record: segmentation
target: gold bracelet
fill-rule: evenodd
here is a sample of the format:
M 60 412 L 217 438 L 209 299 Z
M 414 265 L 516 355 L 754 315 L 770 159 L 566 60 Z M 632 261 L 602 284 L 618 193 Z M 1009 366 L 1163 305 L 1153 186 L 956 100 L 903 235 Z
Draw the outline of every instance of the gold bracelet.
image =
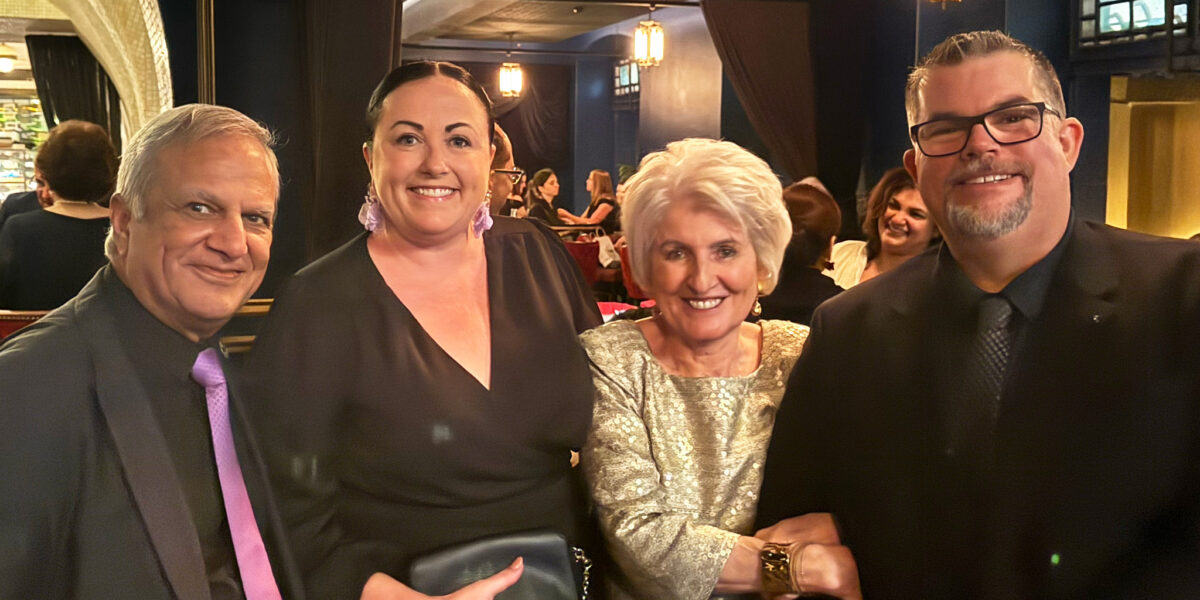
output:
M 784 594 L 796 592 L 791 579 L 790 558 L 788 553 L 789 545 L 772 543 L 765 543 L 760 552 L 762 588 L 764 593 L 773 594 Z

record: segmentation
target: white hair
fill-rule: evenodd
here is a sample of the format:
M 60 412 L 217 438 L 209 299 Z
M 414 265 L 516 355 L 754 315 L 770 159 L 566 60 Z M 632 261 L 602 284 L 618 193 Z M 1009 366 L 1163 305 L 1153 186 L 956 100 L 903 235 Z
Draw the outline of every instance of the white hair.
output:
M 774 290 L 784 253 L 792 234 L 792 226 L 782 198 L 782 185 L 766 162 L 732 142 L 698 138 L 689 138 L 668 144 L 665 150 L 649 154 L 642 160 L 638 172 L 626 183 L 626 197 L 622 210 L 621 223 L 628 242 L 633 277 L 640 286 L 650 289 L 650 258 L 657 231 L 672 202 L 687 198 L 741 226 L 753 246 L 760 271 L 765 278 L 761 281 L 763 295 Z
M 169 147 L 191 144 L 210 137 L 229 135 L 243 136 L 259 142 L 264 147 L 269 170 L 276 182 L 276 195 L 279 188 L 278 162 L 273 150 L 274 136 L 267 128 L 234 109 L 208 104 L 189 104 L 170 109 L 152 118 L 126 144 L 117 174 L 115 193 L 121 195 L 134 220 L 141 220 L 146 215 L 147 197 L 154 184 L 158 156 Z M 111 228 L 105 241 L 105 253 L 111 261 L 116 256 L 116 245 Z

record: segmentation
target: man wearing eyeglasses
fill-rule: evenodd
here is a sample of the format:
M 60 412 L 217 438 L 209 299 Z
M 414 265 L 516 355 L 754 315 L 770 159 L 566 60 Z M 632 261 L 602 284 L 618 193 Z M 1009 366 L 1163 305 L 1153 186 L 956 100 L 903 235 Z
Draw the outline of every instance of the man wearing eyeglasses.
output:
M 775 425 L 757 521 L 767 523 L 802 512 L 830 511 L 841 526 L 841 542 L 853 551 L 866 598 L 1200 598 L 1200 249 L 1185 241 L 1168 241 L 1079 220 L 1072 215 L 1069 176 L 1081 149 L 1083 126 L 1067 115 L 1057 75 L 1042 54 L 997 31 L 955 35 L 938 46 L 910 76 L 906 99 L 913 148 L 903 157 L 946 241 L 895 270 L 848 291 L 821 306 Z
M 523 202 L 519 196 L 514 197 L 513 192 L 514 188 L 523 178 L 525 174 L 523 170 L 515 167 L 511 143 L 506 133 L 500 126 L 496 124 L 493 139 L 493 144 L 496 150 L 492 161 L 489 182 L 489 204 L 490 212 L 507 216 L 518 216 L 511 213 L 520 206 Z

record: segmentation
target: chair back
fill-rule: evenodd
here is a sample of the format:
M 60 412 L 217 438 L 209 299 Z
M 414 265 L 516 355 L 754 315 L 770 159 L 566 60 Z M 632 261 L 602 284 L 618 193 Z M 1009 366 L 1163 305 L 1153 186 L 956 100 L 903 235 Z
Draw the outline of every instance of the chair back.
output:
M 35 322 L 44 316 L 49 312 L 44 310 L 34 311 L 20 310 L 16 311 L 12 310 L 0 310 L 0 340 L 2 340 L 18 330 Z
M 632 299 L 646 299 L 650 296 L 637 285 L 632 275 L 632 270 L 629 258 L 628 245 L 622 244 L 618 246 L 621 262 L 622 278 L 628 296 Z
M 564 244 L 571 255 L 579 265 L 585 279 L 590 286 L 595 285 L 599 266 L 599 243 L 593 240 L 584 242 L 578 241 L 564 241 Z

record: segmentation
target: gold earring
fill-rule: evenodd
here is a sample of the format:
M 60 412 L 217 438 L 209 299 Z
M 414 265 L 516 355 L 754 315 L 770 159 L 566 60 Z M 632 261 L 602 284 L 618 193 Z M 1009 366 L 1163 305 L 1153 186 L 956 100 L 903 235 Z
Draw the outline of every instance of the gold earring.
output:
M 760 316 L 762 311 L 762 307 L 760 302 L 758 298 L 756 298 L 755 303 L 752 309 L 751 314 L 756 317 Z M 761 280 L 757 284 L 757 292 L 759 298 L 763 295 L 763 284 Z

